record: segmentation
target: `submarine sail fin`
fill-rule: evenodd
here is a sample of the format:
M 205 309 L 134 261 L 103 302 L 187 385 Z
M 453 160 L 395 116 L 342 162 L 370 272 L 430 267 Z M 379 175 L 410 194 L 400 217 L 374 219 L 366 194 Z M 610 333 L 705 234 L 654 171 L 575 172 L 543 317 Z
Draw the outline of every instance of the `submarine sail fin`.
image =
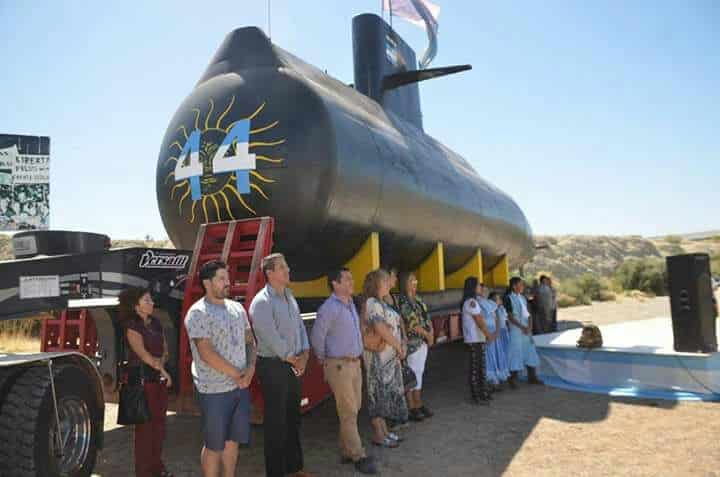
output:
M 387 75 L 383 79 L 383 90 L 386 91 L 413 83 L 470 70 L 472 69 L 472 65 L 459 65 L 455 66 L 441 67 L 436 68 L 417 70 Z

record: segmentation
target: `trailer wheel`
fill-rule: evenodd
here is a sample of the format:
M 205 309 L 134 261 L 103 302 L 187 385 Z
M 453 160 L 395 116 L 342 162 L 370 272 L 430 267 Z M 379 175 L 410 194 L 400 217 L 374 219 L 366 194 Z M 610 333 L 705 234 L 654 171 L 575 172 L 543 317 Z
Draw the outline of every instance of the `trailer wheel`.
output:
M 0 368 L 0 475 L 4 475 L 4 463 L 7 462 L 14 453 L 14 447 L 13 424 L 11 419 L 6 419 L 7 409 L 7 396 L 11 380 L 12 374 L 9 369 Z
M 71 364 L 65 364 L 54 367 L 55 385 L 60 423 L 59 430 L 56 423 L 51 384 L 48 369 L 43 366 L 31 367 L 20 376 L 10 389 L 0 417 L 0 433 L 9 429 L 13 442 L 10 456 L 0 466 L 0 475 L 11 477 L 29 476 L 42 477 L 48 476 L 81 477 L 89 476 L 95 464 L 101 422 L 99 426 L 96 417 L 100 415 L 86 372 L 81 368 Z M 58 434 L 62 443 L 62 449 L 57 444 Z

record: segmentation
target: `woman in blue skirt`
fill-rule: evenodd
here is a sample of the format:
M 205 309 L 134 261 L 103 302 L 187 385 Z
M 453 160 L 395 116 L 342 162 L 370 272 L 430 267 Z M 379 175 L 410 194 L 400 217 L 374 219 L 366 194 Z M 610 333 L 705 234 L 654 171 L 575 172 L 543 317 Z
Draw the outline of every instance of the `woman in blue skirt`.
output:
M 507 323 L 507 312 L 503 304 L 501 295 L 496 292 L 492 292 L 488 298 L 492 302 L 496 304 L 496 314 L 498 318 L 499 328 L 499 332 L 494 349 L 497 355 L 498 375 L 502 385 L 506 382 L 510 375 L 508 354 L 510 345 L 510 336 Z
M 539 358 L 532 337 L 532 318 L 529 312 L 527 301 L 524 295 L 524 281 L 519 277 L 513 277 L 510 281 L 510 293 L 507 301 L 509 306 L 508 315 L 510 330 L 509 362 L 511 375 L 509 379 L 510 388 L 515 388 L 517 384 L 517 379 L 523 368 L 527 368 L 528 380 L 530 384 L 542 385 L 543 383 L 537 376 L 536 370 L 539 365 Z
M 482 314 L 487 328 L 489 332 L 495 339 L 488 339 L 486 345 L 486 379 L 491 392 L 501 391 L 500 384 L 503 379 L 502 374 L 499 367 L 497 350 L 499 322 L 496 313 L 497 305 L 492 301 L 487 298 L 488 289 L 482 284 L 480 284 L 481 289 L 480 293 L 476 298 L 482 310 Z

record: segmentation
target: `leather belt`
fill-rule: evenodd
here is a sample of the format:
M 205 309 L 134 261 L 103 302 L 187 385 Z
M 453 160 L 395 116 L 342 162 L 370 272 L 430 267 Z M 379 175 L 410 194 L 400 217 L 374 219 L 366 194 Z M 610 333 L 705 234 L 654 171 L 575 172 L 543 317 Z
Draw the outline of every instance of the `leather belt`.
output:
M 356 362 L 360 361 L 360 357 L 333 357 L 329 358 L 326 359 L 330 360 L 338 360 L 348 362 Z

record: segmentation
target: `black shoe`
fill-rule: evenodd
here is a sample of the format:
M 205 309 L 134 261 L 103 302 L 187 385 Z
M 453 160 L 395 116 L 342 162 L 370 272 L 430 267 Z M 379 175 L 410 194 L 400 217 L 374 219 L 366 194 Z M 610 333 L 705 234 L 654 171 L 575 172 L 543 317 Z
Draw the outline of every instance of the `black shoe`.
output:
M 425 406 L 424 405 L 419 408 L 419 409 L 425 418 L 430 418 L 434 416 L 434 413 Z
M 528 380 L 529 384 L 538 385 L 544 385 L 544 382 L 537 378 L 536 369 L 537 368 L 528 366 L 527 368 L 528 372 Z
M 363 474 L 377 474 L 378 470 L 375 462 L 373 458 L 368 457 L 364 457 L 354 462 L 354 466 L 356 470 Z
M 508 379 L 508 383 L 511 389 L 517 389 L 517 379 L 518 373 L 517 371 L 513 371 L 512 370 L 511 375 Z
M 408 417 L 409 415 L 409 420 L 415 422 L 420 422 L 424 420 L 424 417 L 420 409 L 411 409 L 409 412 Z

